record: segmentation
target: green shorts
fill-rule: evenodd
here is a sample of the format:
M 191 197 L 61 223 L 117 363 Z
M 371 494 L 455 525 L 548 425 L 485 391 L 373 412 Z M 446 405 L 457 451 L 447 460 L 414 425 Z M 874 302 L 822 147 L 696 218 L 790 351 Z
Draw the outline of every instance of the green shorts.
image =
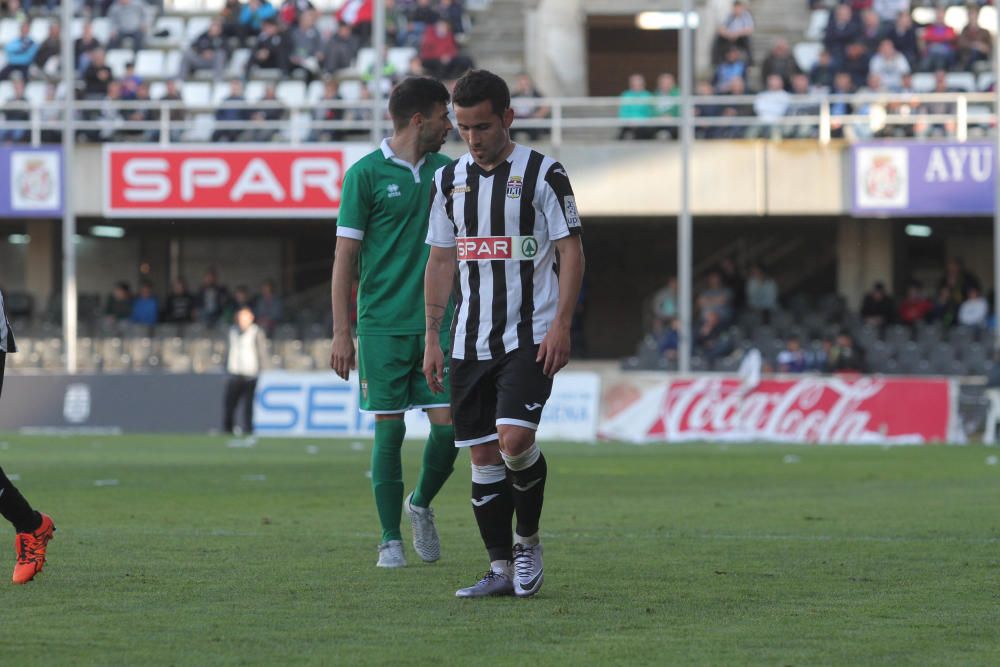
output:
M 446 371 L 444 381 L 445 392 L 434 395 L 428 387 L 422 370 L 425 341 L 424 334 L 395 336 L 383 335 L 362 335 L 358 337 L 358 369 L 361 395 L 360 408 L 362 412 L 376 414 L 395 414 L 411 409 L 420 409 L 450 406 L 450 381 Z M 446 364 L 449 357 L 450 335 L 447 331 L 440 336 Z

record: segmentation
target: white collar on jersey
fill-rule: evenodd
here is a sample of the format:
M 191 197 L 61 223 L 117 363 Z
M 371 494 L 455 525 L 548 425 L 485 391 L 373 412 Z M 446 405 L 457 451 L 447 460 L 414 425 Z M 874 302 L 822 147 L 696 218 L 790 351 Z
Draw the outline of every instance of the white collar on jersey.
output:
M 419 171 L 426 159 L 426 156 L 423 157 L 414 165 L 404 160 L 396 155 L 390 145 L 389 138 L 384 138 L 381 144 L 381 150 L 386 160 L 390 160 L 399 165 L 408 168 L 411 172 L 416 183 L 421 182 Z

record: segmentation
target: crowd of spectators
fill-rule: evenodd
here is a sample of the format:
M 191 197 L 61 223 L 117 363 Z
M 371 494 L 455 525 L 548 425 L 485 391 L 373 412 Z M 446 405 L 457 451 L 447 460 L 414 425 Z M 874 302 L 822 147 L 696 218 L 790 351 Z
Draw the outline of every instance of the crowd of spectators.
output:
M 220 13 L 211 20 L 204 32 L 184 41 L 175 71 L 165 71 L 156 99 L 179 103 L 170 111 L 172 122 L 186 119 L 181 92 L 183 82 L 204 73 L 217 82 L 237 73 L 227 102 L 245 102 L 242 86 L 253 79 L 330 82 L 322 101 L 341 101 L 340 81 L 359 80 L 351 101 L 369 99 L 372 86 L 381 86 L 384 91 L 406 76 L 420 74 L 452 82 L 474 65 L 461 46 L 469 22 L 460 0 L 386 0 L 386 48 L 409 47 L 414 55 L 405 70 L 387 59 L 384 71 L 376 73 L 373 64 L 357 69 L 360 50 L 371 45 L 372 0 L 348 0 L 339 9 L 324 16 L 307 0 L 285 0 L 278 5 L 265 0 L 228 0 Z M 77 137 L 90 141 L 158 140 L 159 108 L 134 105 L 122 107 L 119 102 L 151 100 L 151 82 L 136 74 L 133 62 L 127 63 L 125 75 L 116 76 L 108 61 L 109 49 L 131 49 L 135 53 L 149 45 L 152 37 L 168 37 L 153 30 L 160 8 L 147 0 L 86 0 L 81 4 L 87 19 L 74 45 L 77 99 L 93 103 L 79 117 L 95 123 Z M 3 46 L 7 62 L 0 70 L 0 81 L 12 80 L 12 94 L 2 113 L 4 120 L 26 122 L 30 114 L 25 84 L 48 81 L 47 100 L 58 101 L 60 34 L 57 3 L 26 5 L 24 0 L 5 0 L 0 16 L 20 21 L 19 36 Z M 269 86 L 259 100 L 262 108 L 222 108 L 215 114 L 218 121 L 274 121 L 286 118 L 288 111 Z M 275 135 L 273 122 L 268 130 L 252 127 L 245 132 L 226 127 L 216 131 L 213 141 L 243 140 L 270 141 Z M 48 38 L 39 43 L 30 35 L 30 14 L 52 13 Z M 342 108 L 330 107 L 316 113 L 324 120 L 365 120 L 364 113 L 346 113 Z M 11 143 L 28 141 L 27 129 L 3 131 L 0 141 Z M 92 18 L 106 17 L 111 31 L 104 42 L 96 36 Z M 148 121 L 146 129 L 122 131 L 123 120 Z M 316 132 L 309 139 L 322 138 Z
M 927 295 L 922 284 L 914 279 L 909 282 L 903 297 L 898 303 L 880 281 L 865 295 L 858 313 L 831 324 L 840 328 L 824 336 L 813 345 L 793 331 L 784 337 L 781 351 L 764 358 L 765 369 L 788 373 L 809 372 L 866 372 L 871 370 L 866 349 L 854 336 L 850 322 L 871 332 L 877 337 L 883 336 L 889 326 L 902 325 L 915 332 L 920 327 L 931 326 L 944 331 L 959 327 L 973 333 L 996 328 L 996 321 L 992 306 L 992 296 L 984 297 L 980 281 L 957 257 L 947 261 L 933 299 Z M 750 319 L 765 327 L 782 308 L 780 289 L 774 277 L 760 264 L 751 265 L 745 276 L 731 259 L 726 259 L 702 277 L 695 294 L 692 350 L 711 370 L 723 358 L 740 356 L 746 351 L 733 340 L 733 326 Z M 668 362 L 677 361 L 680 328 L 676 277 L 670 277 L 665 285 L 656 291 L 649 302 L 649 332 L 657 354 Z
M 175 280 L 166 294 L 157 294 L 154 284 L 148 279 L 141 280 L 134 294 L 128 282 L 118 282 L 106 299 L 103 310 L 103 316 L 109 325 L 125 323 L 152 326 L 163 323 L 183 325 L 197 322 L 209 327 L 232 325 L 235 312 L 244 307 L 251 307 L 257 323 L 270 337 L 284 318 L 283 300 L 276 292 L 273 282 L 269 280 L 262 283 L 258 294 L 253 295 L 247 286 L 239 285 L 231 291 L 219 281 L 217 271 L 211 268 L 205 272 L 201 283 L 196 290 L 191 290 L 183 278 Z
M 695 82 L 696 96 L 720 96 L 721 100 L 694 102 L 696 136 L 703 139 L 755 137 L 815 137 L 819 133 L 815 122 L 798 124 L 778 121 L 795 116 L 818 116 L 822 94 L 896 93 L 913 95 L 902 102 L 830 102 L 832 136 L 862 139 L 877 136 L 933 136 L 951 131 L 948 124 L 881 125 L 840 120 L 843 116 L 868 115 L 878 106 L 888 114 L 941 115 L 954 114 L 954 103 L 918 99 L 921 92 L 963 92 L 970 88 L 951 84 L 948 75 L 953 72 L 971 73 L 990 70 L 993 40 L 991 34 L 980 25 L 979 6 L 971 3 L 966 9 L 966 23 L 959 32 L 945 21 L 945 7 L 938 7 L 931 22 L 915 25 L 909 0 L 870 0 L 838 3 L 830 10 L 817 0 L 813 11 L 829 15 L 816 61 L 803 69 L 786 39 L 777 39 L 758 68 L 753 58 L 754 19 L 743 0 L 736 0 L 729 15 L 719 24 L 711 49 L 712 78 Z M 621 98 L 620 119 L 645 121 L 640 125 L 624 124 L 618 138 L 647 139 L 676 135 L 676 124 L 658 128 L 652 119 L 677 116 L 678 107 L 672 97 L 678 94 L 675 83 L 660 80 L 652 92 L 642 74 L 631 74 Z M 699 118 L 753 117 L 757 120 L 737 126 L 698 125 Z M 913 73 L 934 74 L 932 89 L 918 91 L 913 84 Z M 729 103 L 725 97 L 742 98 Z

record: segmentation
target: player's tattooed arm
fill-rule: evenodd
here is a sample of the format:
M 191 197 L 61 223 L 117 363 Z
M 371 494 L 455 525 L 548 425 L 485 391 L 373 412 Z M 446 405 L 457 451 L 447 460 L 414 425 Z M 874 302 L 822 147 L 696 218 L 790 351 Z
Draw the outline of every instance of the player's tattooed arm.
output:
M 425 307 L 426 319 L 426 327 L 427 331 L 438 332 L 443 324 L 447 309 L 445 305 L 427 303 Z

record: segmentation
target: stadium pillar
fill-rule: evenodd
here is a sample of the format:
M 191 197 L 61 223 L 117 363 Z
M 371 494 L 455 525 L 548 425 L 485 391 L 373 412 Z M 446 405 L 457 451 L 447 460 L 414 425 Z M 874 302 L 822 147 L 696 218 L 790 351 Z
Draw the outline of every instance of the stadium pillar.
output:
M 692 222 L 689 197 L 690 189 L 690 155 L 693 138 L 693 124 L 691 99 L 694 62 L 691 19 L 692 9 L 692 0 L 683 0 L 682 5 L 683 24 L 681 29 L 679 67 L 681 94 L 681 124 L 680 128 L 682 161 L 681 168 L 681 204 L 677 230 L 678 252 L 678 313 L 680 321 L 678 347 L 678 366 L 681 373 L 690 373 L 693 326 L 692 309 Z
M 380 145 L 384 134 L 384 123 L 386 112 L 383 100 L 383 94 L 381 83 L 385 67 L 386 46 L 385 37 L 385 0 L 373 0 L 372 42 L 375 58 L 373 66 L 374 70 L 373 110 L 372 142 L 376 147 Z
M 1000 352 L 1000 81 L 996 81 L 1000 74 L 1000 27 L 994 31 L 994 43 L 993 47 L 994 61 L 993 69 L 994 75 L 994 165 L 993 171 L 995 196 L 993 229 L 994 241 L 993 276 L 994 282 L 994 351 Z
M 65 1 L 61 3 L 61 49 L 60 60 L 63 85 L 62 178 L 62 203 L 63 207 L 62 226 L 63 271 L 62 306 L 63 339 L 67 373 L 74 374 L 77 369 L 77 307 L 76 252 L 75 244 L 76 228 L 75 210 L 73 205 L 72 174 L 74 147 L 74 125 L 73 121 L 75 84 L 74 77 L 73 9 L 76 3 Z

